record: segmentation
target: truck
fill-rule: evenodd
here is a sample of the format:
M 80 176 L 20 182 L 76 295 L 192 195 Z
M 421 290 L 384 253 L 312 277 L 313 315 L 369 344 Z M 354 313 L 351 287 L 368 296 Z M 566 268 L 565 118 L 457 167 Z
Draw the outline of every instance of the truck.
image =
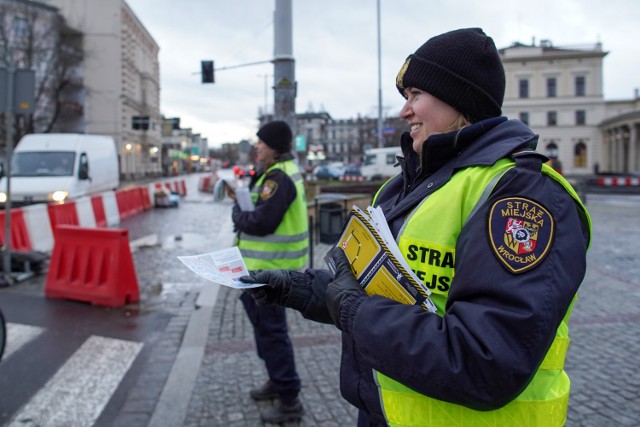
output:
M 402 152 L 400 146 L 395 147 L 373 148 L 365 150 L 363 156 L 363 160 L 361 170 L 362 175 L 368 180 L 380 180 L 387 179 L 399 173 L 400 171 L 399 167 L 396 167 L 397 163 L 396 156 L 402 156 Z
M 37 203 L 61 203 L 84 196 L 119 188 L 119 161 L 115 141 L 111 136 L 82 134 L 50 133 L 46 134 L 27 134 L 18 142 L 11 157 L 10 178 L 10 194 L 12 205 L 21 206 Z M 6 171 L 4 167 L 0 170 L 0 207 L 7 201 L 7 182 Z

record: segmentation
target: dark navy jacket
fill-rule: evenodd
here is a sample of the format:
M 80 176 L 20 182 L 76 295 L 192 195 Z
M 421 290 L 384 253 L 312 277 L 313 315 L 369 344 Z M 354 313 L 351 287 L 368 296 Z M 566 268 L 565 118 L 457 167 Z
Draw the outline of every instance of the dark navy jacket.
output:
M 411 149 L 411 139 L 404 135 L 402 143 L 405 157 L 401 162 L 402 171 L 381 190 L 376 201 L 382 208 L 395 236 L 406 215 L 426 196 L 445 184 L 457 170 L 474 165 L 491 165 L 500 159 L 524 150 L 530 153 L 516 158 L 516 165 L 499 180 L 488 199 L 463 227 L 456 246 L 456 271 L 447 300 L 446 311 L 442 317 L 415 306 L 404 305 L 380 296 L 353 298 L 343 305 L 341 315 L 343 350 L 340 376 L 342 395 L 367 415 L 372 424 L 384 423 L 373 370 L 377 370 L 425 395 L 479 410 L 497 409 L 514 399 L 528 384 L 543 358 L 584 277 L 589 236 L 588 228 L 574 200 L 559 183 L 539 171 L 544 157 L 531 151 L 538 138 L 521 122 L 495 118 L 477 123 L 460 131 L 428 138 L 421 160 Z M 513 274 L 502 265 L 490 247 L 488 232 L 488 211 L 493 201 L 511 196 L 531 198 L 546 206 L 555 220 L 556 232 L 548 254 L 540 264 L 525 273 Z M 313 296 L 301 311 L 305 317 L 327 322 L 326 304 L 322 297 L 330 277 L 326 271 L 307 270 L 312 279 Z M 305 301 L 302 295 L 291 294 L 291 301 Z

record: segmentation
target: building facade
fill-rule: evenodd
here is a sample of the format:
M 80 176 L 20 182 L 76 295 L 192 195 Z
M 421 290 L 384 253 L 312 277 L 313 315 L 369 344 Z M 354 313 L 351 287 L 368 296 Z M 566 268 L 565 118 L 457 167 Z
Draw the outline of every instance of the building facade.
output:
M 59 8 L 69 26 L 83 34 L 83 80 L 86 93 L 84 106 L 85 133 L 110 135 L 116 140 L 120 161 L 120 171 L 123 178 L 135 178 L 160 174 L 162 170 L 161 150 L 160 75 L 158 55 L 159 46 L 124 0 L 111 1 L 91 0 L 48 0 L 47 3 Z
M 599 172 L 615 174 L 640 174 L 640 96 L 637 88 L 633 99 L 625 101 L 607 101 L 607 117 L 600 125 L 603 137 L 600 163 L 597 168 Z
M 555 47 L 549 40 L 542 40 L 539 45 L 516 43 L 500 52 L 506 75 L 506 88 L 502 114 L 514 119 L 519 119 L 532 128 L 539 136 L 537 151 L 541 152 L 561 164 L 563 173 L 569 175 L 583 175 L 592 173 L 601 160 L 602 134 L 599 127 L 606 115 L 606 104 L 604 99 L 602 69 L 603 59 L 608 53 L 603 51 L 600 43 L 586 47 Z

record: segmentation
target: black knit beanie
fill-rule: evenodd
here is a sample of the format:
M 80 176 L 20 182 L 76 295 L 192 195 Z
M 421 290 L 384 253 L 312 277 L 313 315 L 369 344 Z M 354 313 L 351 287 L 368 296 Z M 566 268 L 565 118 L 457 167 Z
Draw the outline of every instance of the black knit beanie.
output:
M 473 123 L 480 120 L 501 115 L 501 109 L 505 88 L 505 75 L 502 63 L 493 40 L 479 28 L 469 28 L 456 30 L 433 37 L 426 42 L 413 54 L 407 58 L 396 78 L 396 86 L 404 97 L 404 88 L 413 87 L 423 90 L 443 101 L 457 110 Z
M 266 124 L 259 129 L 256 135 L 266 144 L 273 149 L 280 153 L 285 153 L 291 151 L 292 147 L 292 133 L 291 129 L 287 123 L 283 121 L 273 121 Z

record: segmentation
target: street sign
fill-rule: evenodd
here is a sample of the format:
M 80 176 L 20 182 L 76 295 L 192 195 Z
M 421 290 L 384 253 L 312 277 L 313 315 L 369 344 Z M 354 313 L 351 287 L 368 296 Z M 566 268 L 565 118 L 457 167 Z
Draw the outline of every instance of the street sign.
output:
M 16 114 L 32 114 L 35 110 L 35 71 L 26 69 L 19 69 L 15 71 L 14 78 L 13 108 Z
M 300 134 L 295 136 L 295 151 L 298 152 L 305 152 L 306 150 L 306 135 L 302 134 Z

